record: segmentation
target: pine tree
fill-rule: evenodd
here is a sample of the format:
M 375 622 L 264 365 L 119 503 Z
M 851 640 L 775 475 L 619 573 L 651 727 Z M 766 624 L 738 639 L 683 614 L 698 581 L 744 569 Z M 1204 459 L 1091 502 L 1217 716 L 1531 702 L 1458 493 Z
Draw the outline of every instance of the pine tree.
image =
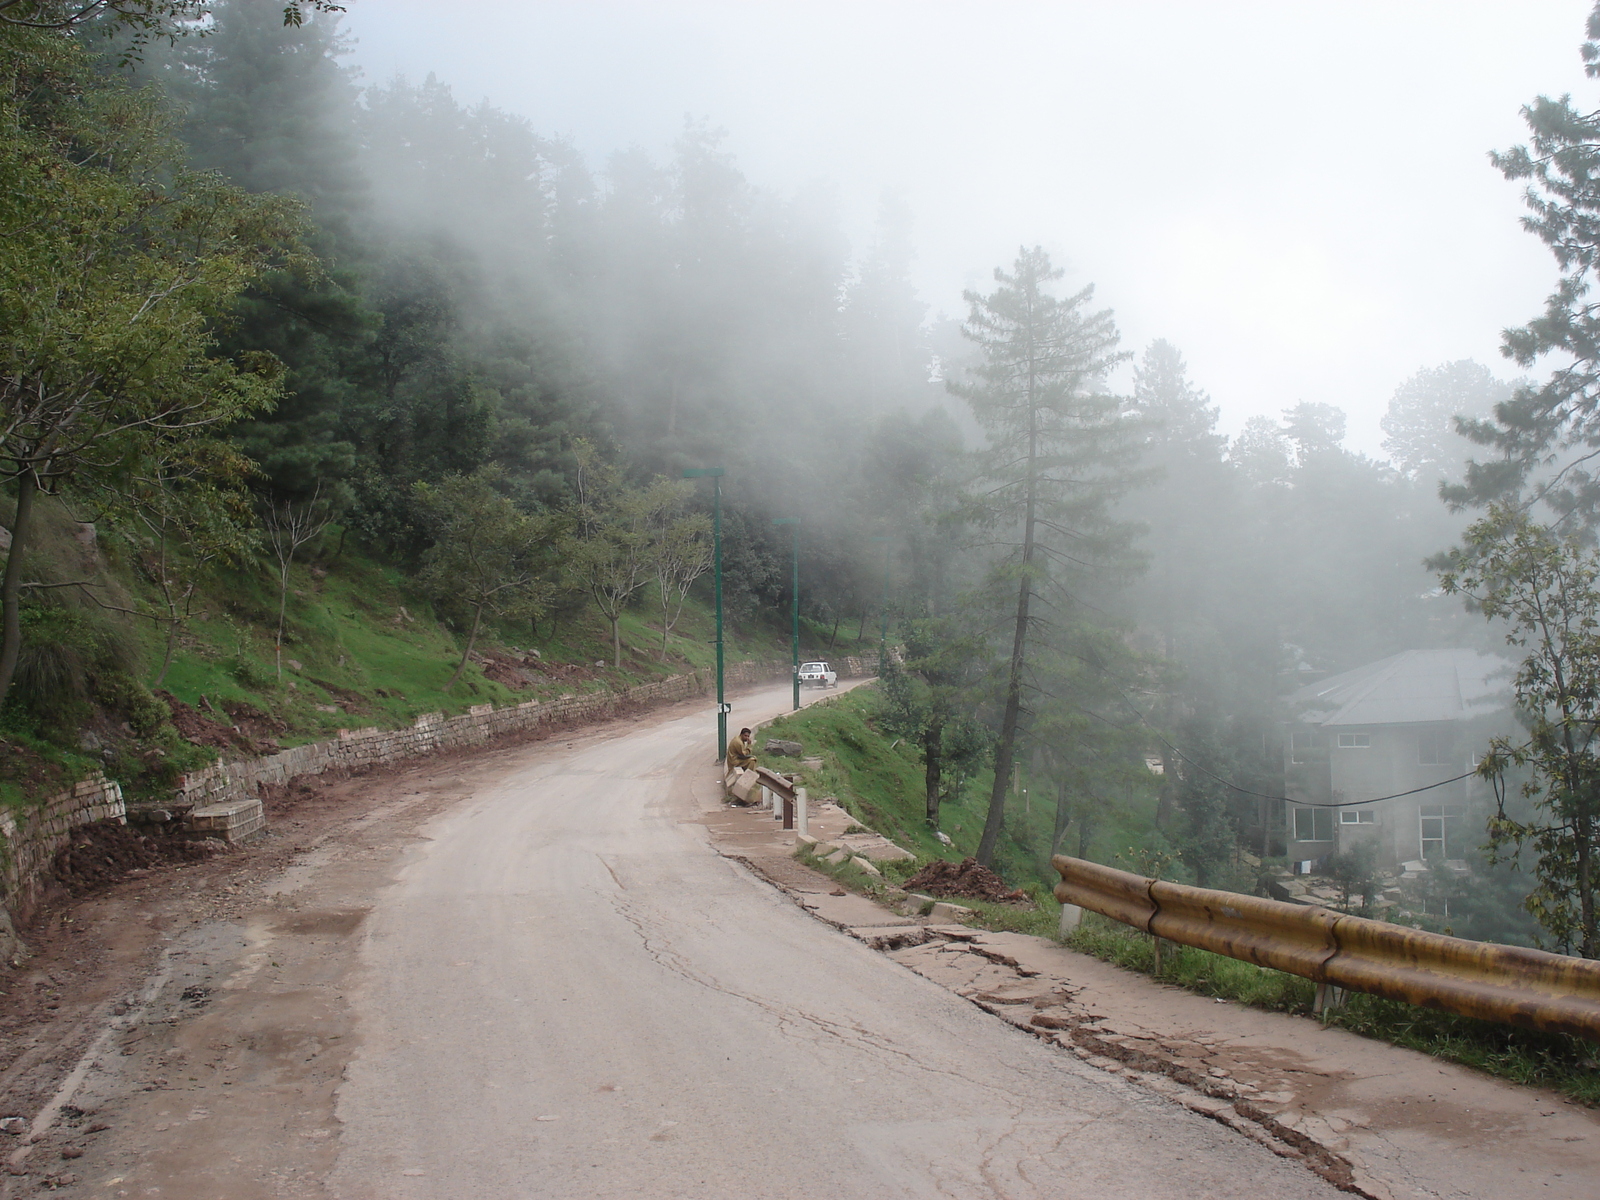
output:
M 996 566 L 996 584 L 1015 597 L 1008 623 L 1012 640 L 1004 674 L 993 787 L 977 858 L 991 865 L 1001 831 L 1027 693 L 1038 689 L 1032 656 L 1037 629 L 1048 624 L 1059 628 L 1077 604 L 1076 589 L 1087 575 L 1103 569 L 1127 551 L 1130 531 L 1112 518 L 1111 503 L 1127 487 L 1135 450 L 1120 400 L 1103 389 L 1107 372 L 1127 355 L 1116 353 L 1118 337 L 1110 311 L 1088 311 L 1093 285 L 1063 299 L 1049 289 L 1063 275 L 1041 248 L 1023 249 L 1009 274 L 996 268 L 997 289 L 987 295 L 966 293 L 970 309 L 965 331 L 983 356 L 966 381 L 950 383 L 951 390 L 966 399 L 989 438 L 982 505 L 1005 550 Z

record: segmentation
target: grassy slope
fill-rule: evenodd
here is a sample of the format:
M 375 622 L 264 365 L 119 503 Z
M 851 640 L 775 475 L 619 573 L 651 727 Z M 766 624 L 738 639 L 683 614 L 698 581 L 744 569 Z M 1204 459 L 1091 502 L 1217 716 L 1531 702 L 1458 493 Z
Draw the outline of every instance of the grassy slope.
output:
M 542 669 L 525 667 L 533 686 L 516 690 L 490 679 L 473 663 L 451 690 L 445 688 L 462 651 L 462 634 L 440 622 L 399 571 L 348 548 L 339 554 L 334 533 L 292 568 L 281 679 L 275 669 L 273 643 L 277 598 L 275 573 L 259 564 L 236 570 L 208 588 L 184 634 L 162 687 L 185 704 L 205 711 L 247 705 L 265 715 L 257 729 L 285 746 L 326 738 L 342 727 L 403 725 L 424 711 L 458 713 L 470 706 L 617 688 L 715 664 L 714 618 L 706 603 L 691 599 L 661 655 L 660 614 L 649 591 L 622 619 L 623 667 L 612 669 L 609 626 L 591 609 L 537 628 L 489 624 L 480 636 L 478 650 L 540 651 Z M 17 704 L 7 705 L 0 727 L 0 803 L 26 804 L 102 767 L 134 794 L 157 792 L 179 772 L 212 760 L 217 750 L 188 744 L 170 727 L 129 732 L 121 727 L 127 714 L 102 696 L 64 718 L 45 719 Z M 47 576 L 82 577 L 87 568 L 108 584 L 104 592 L 127 608 L 153 591 L 136 566 L 136 547 L 103 530 L 92 553 L 84 550 L 76 523 L 54 511 L 38 556 Z M 63 594 L 75 622 L 120 645 L 132 689 L 155 683 L 164 647 L 164 634 L 149 620 L 108 614 Z M 727 629 L 727 662 L 788 657 L 788 624 L 774 621 Z M 79 748 L 79 728 L 93 728 L 113 750 L 111 758 Z M 835 654 L 854 651 L 842 643 Z
M 971 779 L 962 796 L 941 806 L 940 829 L 953 843 L 945 847 L 925 821 L 924 771 L 920 750 L 913 744 L 880 736 L 874 727 L 873 713 L 878 702 L 874 689 L 863 687 L 828 703 L 784 718 L 772 727 L 773 733 L 803 742 L 807 753 L 823 757 L 824 767 L 808 785 L 819 795 L 836 795 L 852 814 L 921 857 L 958 860 L 976 853 L 986 814 L 993 773 L 984 772 Z M 1000 871 L 1014 887 L 1053 886 L 1056 875 L 1048 865 L 1054 813 L 1043 789 L 1009 805 L 999 858 Z M 1089 843 L 1089 857 L 1108 862 L 1131 846 L 1144 845 L 1154 831 L 1154 786 L 1132 795 L 1126 804 L 1104 813 Z M 1076 834 L 1069 830 L 1067 851 L 1077 851 Z

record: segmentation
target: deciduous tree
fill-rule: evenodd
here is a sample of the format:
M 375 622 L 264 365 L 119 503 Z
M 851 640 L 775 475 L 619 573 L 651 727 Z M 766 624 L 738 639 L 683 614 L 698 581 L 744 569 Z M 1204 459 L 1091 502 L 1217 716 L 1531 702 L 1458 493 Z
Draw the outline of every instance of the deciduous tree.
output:
M 508 618 L 536 619 L 543 609 L 551 570 L 550 553 L 555 540 L 552 517 L 525 514 L 495 488 L 500 473 L 486 467 L 470 476 L 453 475 L 436 484 L 417 483 L 414 490 L 435 544 L 424 554 L 424 565 L 417 581 L 442 609 L 459 608 L 468 615 L 468 632 L 463 654 L 445 688 L 453 687 L 467 668 L 486 613 Z
M 134 462 L 153 463 L 198 431 L 267 407 L 278 393 L 275 363 L 265 354 L 231 361 L 214 354 L 213 324 L 253 278 L 296 252 L 298 229 L 297 203 L 284 198 L 249 196 L 212 175 L 185 170 L 150 99 L 98 74 L 84 52 L 61 34 L 6 31 L 0 42 L 0 199 L 0 481 L 15 488 L 16 505 L 3 586 L 4 634 L 0 655 L 0 703 L 9 688 L 20 644 L 19 606 L 35 496 L 80 480 L 110 487 Z
M 1470 598 L 1486 618 L 1507 623 L 1506 643 L 1525 655 L 1512 682 L 1517 704 L 1528 733 L 1525 741 L 1497 736 L 1478 766 L 1479 774 L 1495 783 L 1502 802 L 1489 824 L 1490 843 L 1496 856 L 1516 855 L 1526 848 L 1534 850 L 1536 885 L 1525 905 L 1562 950 L 1590 958 L 1600 957 L 1596 902 L 1600 830 L 1600 554 L 1571 534 L 1558 534 L 1511 505 L 1497 504 L 1467 531 L 1456 568 L 1440 576 L 1446 591 Z M 1535 815 L 1523 820 L 1506 812 L 1503 781 L 1513 768 L 1528 771 L 1521 794 L 1532 803 Z

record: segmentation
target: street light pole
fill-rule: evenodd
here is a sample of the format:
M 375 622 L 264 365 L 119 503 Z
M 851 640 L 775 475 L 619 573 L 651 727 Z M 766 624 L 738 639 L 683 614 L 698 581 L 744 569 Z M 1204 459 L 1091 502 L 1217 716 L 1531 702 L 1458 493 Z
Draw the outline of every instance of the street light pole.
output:
M 713 481 L 714 590 L 715 601 L 717 725 L 716 761 L 721 762 L 725 757 L 727 741 L 727 718 L 730 705 L 725 702 L 724 667 L 723 577 L 720 527 L 720 480 L 726 473 L 722 467 L 684 469 L 684 478 L 710 477 Z
M 881 622 L 879 676 L 882 676 L 886 659 L 887 638 L 889 584 L 890 550 L 891 538 L 886 536 L 874 536 L 870 540 L 874 542 L 880 542 L 884 544 L 883 597 L 881 607 Z
M 798 533 L 800 522 L 799 517 L 774 518 L 774 525 L 791 525 L 792 537 L 792 633 L 791 644 L 793 664 L 793 709 L 797 711 L 800 707 L 799 650 L 799 586 L 798 563 Z

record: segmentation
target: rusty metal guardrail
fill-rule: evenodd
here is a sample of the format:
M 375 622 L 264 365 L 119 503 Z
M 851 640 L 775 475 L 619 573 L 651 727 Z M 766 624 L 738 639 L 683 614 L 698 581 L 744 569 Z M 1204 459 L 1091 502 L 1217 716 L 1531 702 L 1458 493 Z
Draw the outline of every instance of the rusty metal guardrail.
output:
M 1062 881 L 1054 889 L 1058 901 L 1094 911 L 1160 938 L 1306 977 L 1317 982 L 1468 1016 L 1600 1041 L 1600 961 L 1449 937 L 1323 909 L 1155 880 L 1066 856 L 1052 859 Z

